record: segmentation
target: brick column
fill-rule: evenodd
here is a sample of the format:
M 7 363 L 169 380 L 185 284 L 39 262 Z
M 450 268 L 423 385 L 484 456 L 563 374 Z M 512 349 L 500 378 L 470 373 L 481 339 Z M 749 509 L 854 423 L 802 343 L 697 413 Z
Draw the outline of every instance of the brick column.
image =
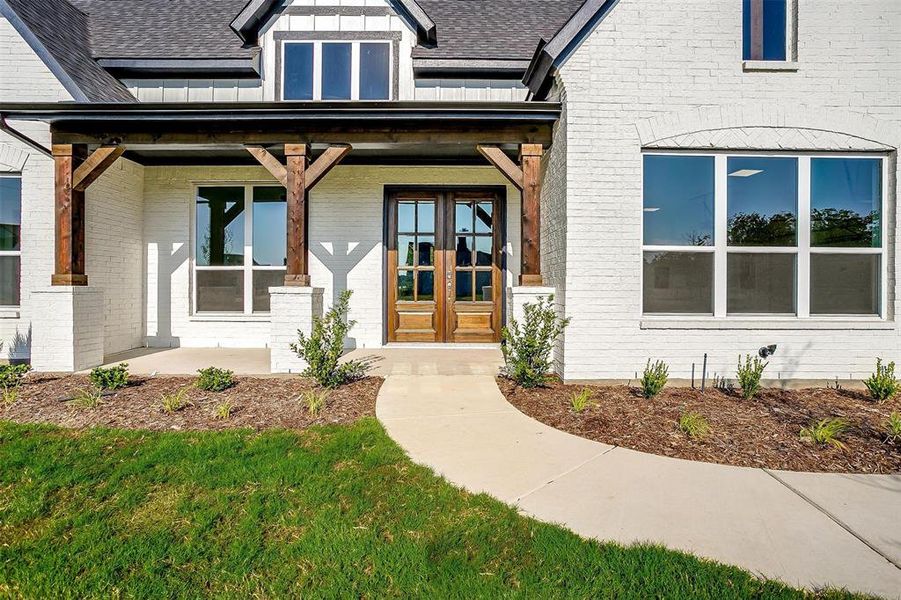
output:
M 32 291 L 30 298 L 33 314 L 31 349 L 31 364 L 36 371 L 49 372 L 74 372 L 88 369 L 102 364 L 104 359 L 104 299 L 101 289 L 82 286 L 55 286 L 50 288 Z
M 271 301 L 270 312 L 270 368 L 272 373 L 299 373 L 306 369 L 306 363 L 291 350 L 290 345 L 298 340 L 298 329 L 309 335 L 312 329 L 313 318 L 323 315 L 323 289 L 304 286 L 293 286 L 273 287 L 269 288 Z

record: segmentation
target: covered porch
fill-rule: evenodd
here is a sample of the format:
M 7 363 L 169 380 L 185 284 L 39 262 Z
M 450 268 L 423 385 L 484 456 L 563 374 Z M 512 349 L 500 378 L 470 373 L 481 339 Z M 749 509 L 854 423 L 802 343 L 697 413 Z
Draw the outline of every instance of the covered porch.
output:
M 504 321 L 525 302 L 550 293 L 541 275 L 541 163 L 561 109 L 553 103 L 292 103 L 189 105 L 35 105 L 0 108 L 5 118 L 42 120 L 51 124 L 55 173 L 55 255 L 51 286 L 31 294 L 36 313 L 48 316 L 33 323 L 31 363 L 40 371 L 75 371 L 102 364 L 105 356 L 136 347 L 252 348 L 269 350 L 269 372 L 299 372 L 304 366 L 288 347 L 346 289 L 353 290 L 350 317 L 358 323 L 346 342 L 349 348 L 380 348 L 393 342 L 498 342 Z M 132 244 L 137 236 L 140 257 L 116 258 L 115 246 Z M 129 209 L 99 220 L 98 215 L 127 196 L 133 200 Z M 265 196 L 277 202 L 283 215 L 273 221 L 264 216 Z M 263 260 L 265 238 L 282 247 L 273 260 Z M 117 168 L 140 174 L 125 183 L 113 179 Z M 403 222 L 406 212 L 418 214 L 412 230 Z M 133 283 L 124 290 L 116 269 Z M 474 224 L 463 226 L 468 209 Z

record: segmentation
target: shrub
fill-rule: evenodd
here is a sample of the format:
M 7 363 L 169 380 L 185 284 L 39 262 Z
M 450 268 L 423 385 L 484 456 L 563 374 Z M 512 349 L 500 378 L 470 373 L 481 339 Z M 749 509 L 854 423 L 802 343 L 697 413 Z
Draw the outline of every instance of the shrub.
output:
M 23 378 L 31 369 L 30 365 L 24 364 L 6 364 L 0 366 L 0 392 L 2 392 L 2 404 L 6 405 L 10 405 L 16 401 L 19 387 Z
M 79 389 L 73 398 L 66 403 L 72 406 L 82 409 L 94 409 L 100 405 L 102 397 L 102 390 L 95 387 L 87 389 Z
M 321 318 L 314 318 L 311 333 L 308 338 L 302 331 L 298 331 L 298 342 L 291 345 L 292 350 L 308 364 L 304 375 L 312 378 L 322 387 L 333 388 L 360 378 L 365 374 L 366 367 L 361 361 L 348 361 L 340 364 L 340 359 L 344 352 L 344 340 L 356 322 L 347 318 L 352 290 L 345 290 L 333 307 Z
M 705 417 L 698 413 L 689 411 L 682 414 L 679 419 L 678 425 L 680 430 L 686 434 L 691 438 L 695 440 L 700 440 L 707 436 L 710 432 L 710 427 L 709 423 Z
M 869 378 L 864 381 L 871 397 L 878 402 L 884 402 L 894 397 L 899 392 L 899 382 L 895 375 L 895 364 L 893 361 L 883 366 L 881 358 L 877 358 L 876 367 L 876 371 Z
M 195 383 L 198 388 L 208 391 L 217 392 L 223 391 L 231 387 L 235 384 L 234 379 L 234 373 L 231 371 L 211 366 L 204 369 L 198 370 L 199 375 Z
M 652 364 L 649 358 L 640 380 L 643 396 L 649 399 L 654 397 L 662 391 L 666 384 L 668 379 L 668 367 L 663 361 L 657 361 Z
M 216 409 L 215 416 L 217 420 L 228 420 L 232 414 L 233 406 L 231 401 L 225 401 L 217 406 Z
M 329 395 L 327 391 L 323 390 L 307 390 L 303 396 L 303 402 L 307 408 L 309 414 L 315 417 L 319 415 L 326 404 Z
M 838 438 L 850 427 L 845 420 L 838 418 L 828 418 L 813 422 L 807 427 L 801 429 L 800 436 L 802 440 L 807 440 L 818 445 L 824 445 L 828 444 L 843 449 L 846 447 Z
M 128 385 L 129 380 L 128 367 L 128 363 L 122 363 L 108 368 L 98 367 L 93 369 L 90 374 L 90 380 L 93 386 L 99 390 L 114 390 L 122 388 Z
M 750 399 L 758 393 L 761 388 L 760 382 L 762 377 L 763 372 L 768 363 L 757 357 L 752 357 L 746 354 L 744 365 L 739 357 L 737 371 L 737 379 L 742 391 L 743 398 Z
M 162 395 L 161 406 L 164 413 L 171 414 L 183 409 L 191 404 L 186 397 L 188 389 L 187 386 L 181 388 L 174 393 L 170 394 L 166 394 Z
M 901 443 L 901 413 L 894 411 L 884 423 L 884 427 L 886 435 L 886 442 L 889 443 L 896 444 Z
M 538 387 L 545 384 L 550 370 L 550 357 L 554 342 L 569 323 L 571 319 L 558 317 L 553 306 L 553 296 L 539 299 L 537 303 L 527 303 L 524 307 L 524 320 L 521 324 L 511 317 L 509 326 L 502 330 L 502 349 L 505 362 L 503 374 L 512 379 L 520 386 L 528 388 Z
M 572 410 L 578 413 L 583 411 L 591 405 L 592 391 L 586 387 L 579 392 L 573 394 L 570 401 Z

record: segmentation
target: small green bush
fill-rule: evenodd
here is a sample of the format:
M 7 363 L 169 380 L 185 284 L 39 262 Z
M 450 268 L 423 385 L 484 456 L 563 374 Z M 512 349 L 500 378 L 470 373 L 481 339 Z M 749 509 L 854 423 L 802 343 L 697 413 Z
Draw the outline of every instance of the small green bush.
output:
M 205 391 L 220 392 L 232 387 L 235 383 L 234 378 L 234 374 L 232 371 L 211 366 L 206 368 L 198 370 L 199 375 L 195 383 L 196 387 Z
M 24 364 L 5 364 L 0 366 L 0 392 L 2 392 L 2 399 L 0 403 L 7 406 L 12 404 L 18 399 L 18 389 L 23 379 L 31 369 L 30 365 Z
M 753 357 L 746 355 L 744 365 L 739 357 L 737 371 L 737 379 L 741 389 L 743 398 L 747 399 L 751 399 L 760 391 L 762 374 L 768 363 L 757 357 Z
M 801 429 L 800 434 L 801 439 L 809 441 L 818 445 L 831 445 L 843 449 L 846 447 L 838 438 L 849 428 L 849 424 L 845 420 L 838 418 L 828 418 L 813 422 L 807 427 Z
M 181 388 L 174 393 L 167 393 L 162 396 L 161 405 L 163 412 L 170 414 L 181 410 L 191 404 L 186 398 L 188 389 L 188 387 L 186 386 Z
M 572 410 L 577 413 L 581 412 L 591 405 L 592 393 L 591 389 L 586 387 L 579 392 L 573 394 L 570 400 Z
M 643 396 L 649 399 L 658 395 L 664 388 L 668 380 L 668 367 L 663 361 L 657 361 L 652 363 L 649 358 L 640 380 Z
M 218 420 L 227 420 L 231 417 L 233 409 L 232 401 L 226 401 L 216 406 L 215 412 L 215 418 Z
M 307 390 L 303 396 L 303 402 L 306 407 L 309 414 L 315 417 L 318 417 L 327 402 L 329 395 L 327 391 L 323 390 Z
M 76 408 L 83 409 L 94 409 L 100 405 L 102 397 L 102 390 L 95 387 L 87 389 L 80 389 L 76 391 L 75 395 L 71 400 L 67 401 L 67 404 Z
M 886 443 L 898 444 L 901 443 L 901 413 L 894 411 L 884 423 L 884 427 L 886 435 Z
M 129 381 L 128 364 L 124 362 L 109 368 L 98 367 L 93 369 L 90 374 L 90 380 L 93 386 L 99 390 L 114 390 L 126 387 Z
M 895 376 L 895 364 L 893 361 L 883 366 L 881 358 L 877 358 L 876 366 L 876 370 L 864 383 L 868 390 L 871 397 L 876 401 L 881 403 L 891 399 L 899 392 L 899 381 Z
M 555 341 L 571 320 L 567 318 L 559 318 L 553 305 L 553 295 L 546 298 L 540 298 L 537 303 L 526 303 L 524 307 L 524 319 L 522 325 L 514 318 L 510 318 L 510 325 L 502 330 L 502 350 L 505 362 L 503 374 L 513 380 L 522 387 L 531 388 L 543 386 L 551 369 L 550 357 Z
M 699 440 L 709 435 L 711 429 L 709 423 L 705 417 L 698 413 L 689 411 L 682 414 L 679 419 L 678 425 L 680 430 L 694 440 Z
M 347 318 L 349 310 L 349 301 L 352 294 L 352 290 L 345 290 L 333 307 L 322 317 L 314 318 L 311 334 L 307 337 L 302 331 L 298 331 L 298 342 L 291 345 L 292 350 L 308 364 L 304 375 L 315 379 L 320 386 L 327 388 L 334 388 L 361 378 L 365 375 L 366 367 L 361 361 L 349 361 L 339 363 L 344 351 L 344 340 L 356 322 Z

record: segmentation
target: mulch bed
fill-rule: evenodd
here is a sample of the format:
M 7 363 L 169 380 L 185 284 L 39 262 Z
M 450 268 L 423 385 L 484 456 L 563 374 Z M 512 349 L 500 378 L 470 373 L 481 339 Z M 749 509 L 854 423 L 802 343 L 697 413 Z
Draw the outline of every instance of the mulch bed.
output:
M 798 471 L 854 473 L 901 473 L 901 444 L 886 443 L 882 425 L 892 412 L 901 410 L 899 398 L 882 404 L 873 403 L 864 393 L 840 389 L 764 390 L 752 400 L 745 400 L 735 391 L 715 389 L 704 392 L 687 388 L 667 388 L 655 399 L 644 399 L 637 389 L 624 386 L 587 386 L 552 383 L 545 388 L 525 389 L 504 378 L 498 378 L 498 385 L 508 400 L 522 412 L 554 428 L 604 443 L 671 457 L 732 465 Z M 838 417 L 849 422 L 851 428 L 839 438 L 847 447 L 818 446 L 800 439 L 800 429 L 815 420 Z M 691 439 L 676 427 L 680 416 L 684 411 L 694 411 L 706 417 L 711 427 L 710 435 L 701 440 Z M 593 405 L 578 414 L 571 409 L 571 397 L 585 387 L 591 388 Z
M 86 376 L 30 374 L 20 387 L 17 402 L 5 407 L 0 402 L 0 419 L 27 423 L 49 423 L 71 428 L 100 427 L 160 430 L 219 430 L 237 428 L 267 429 L 274 428 L 301 429 L 320 424 L 351 423 L 362 417 L 375 415 L 376 396 L 383 380 L 376 377 L 368 377 L 328 392 L 325 406 L 317 416 L 311 415 L 302 399 L 304 392 L 317 388 L 311 380 L 299 377 L 269 378 L 238 377 L 233 387 L 220 392 L 208 392 L 194 387 L 195 378 L 164 376 L 144 377 L 132 376 L 128 386 L 103 397 L 99 405 L 93 408 L 78 407 L 69 401 L 81 390 L 89 390 L 90 384 Z M 160 408 L 163 395 L 174 393 L 186 387 L 185 399 L 191 404 L 169 415 Z M 231 415 L 226 419 L 217 419 L 217 407 L 227 402 L 231 403 Z

